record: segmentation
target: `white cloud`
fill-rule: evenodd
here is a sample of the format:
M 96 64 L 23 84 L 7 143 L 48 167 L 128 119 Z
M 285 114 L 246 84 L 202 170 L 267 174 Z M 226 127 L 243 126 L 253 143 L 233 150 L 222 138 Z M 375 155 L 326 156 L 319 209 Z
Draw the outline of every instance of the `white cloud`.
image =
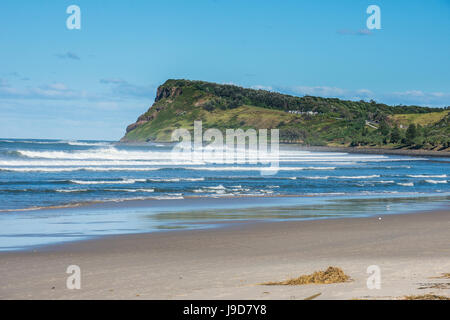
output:
M 127 82 L 127 81 L 120 78 L 104 78 L 99 80 L 99 82 L 103 84 L 126 84 Z
M 360 90 L 356 90 L 356 93 L 361 95 L 372 96 L 375 94 L 370 90 L 368 89 L 358 89 Z
M 69 51 L 68 52 L 61 54 L 56 54 L 55 56 L 59 57 L 57 58 L 66 59 L 79 60 L 81 59 L 76 53 Z
M 450 106 L 450 92 L 427 92 L 419 90 L 408 90 L 406 91 L 389 93 L 385 95 L 386 98 L 393 101 L 398 104 L 411 104 L 427 106 Z
M 290 88 L 293 92 L 298 94 L 305 95 L 317 96 L 336 97 L 344 95 L 346 91 L 343 89 L 337 87 L 319 86 L 309 87 L 311 86 L 296 86 Z
M 43 85 L 36 87 L 32 87 L 18 88 L 2 82 L 0 85 L 0 98 L 15 98 L 38 99 L 56 99 L 81 98 L 85 96 L 84 92 L 79 92 L 69 89 L 65 84 L 61 83 L 54 83 Z
M 273 91 L 273 87 L 272 86 L 258 85 L 254 85 L 250 87 L 253 89 L 258 90 L 262 90 Z
M 400 92 L 374 92 L 371 90 L 364 88 L 353 90 L 336 87 L 326 86 L 295 86 L 291 87 L 275 87 L 275 90 L 301 96 L 306 95 L 333 98 L 337 98 L 356 101 L 361 100 L 365 100 L 367 101 L 372 99 L 382 103 L 393 105 L 403 104 L 404 105 L 414 105 L 436 107 L 444 107 L 450 105 L 450 93 L 446 92 L 427 92 L 419 90 L 408 90 Z
M 149 99 L 153 99 L 156 94 L 156 87 L 152 85 L 138 85 L 132 84 L 125 80 L 120 78 L 104 78 L 99 80 L 101 84 L 108 84 L 112 85 L 111 89 L 114 95 L 118 97 L 123 97 L 127 98 L 128 97 Z
M 417 97 L 421 97 L 425 96 L 424 92 L 423 92 L 419 90 L 410 90 L 412 91 L 398 92 L 394 92 L 391 94 L 401 97 L 406 97 L 410 96 Z
M 62 91 L 67 91 L 68 89 L 68 88 L 65 84 L 61 83 L 54 83 L 50 84 L 46 86 L 44 87 L 46 87 L 53 90 Z
M 364 36 L 368 36 L 373 34 L 373 32 L 367 29 L 362 29 L 355 31 L 356 30 L 342 29 L 340 30 L 338 30 L 337 33 L 343 35 L 349 35 Z

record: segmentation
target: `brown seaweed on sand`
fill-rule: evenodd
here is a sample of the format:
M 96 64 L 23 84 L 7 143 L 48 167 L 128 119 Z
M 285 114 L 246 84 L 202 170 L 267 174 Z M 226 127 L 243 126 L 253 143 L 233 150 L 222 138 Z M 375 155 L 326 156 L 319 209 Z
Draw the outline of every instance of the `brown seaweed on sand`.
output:
M 344 273 L 342 269 L 338 267 L 334 267 L 330 266 L 324 271 L 317 271 L 312 274 L 308 275 L 301 275 L 300 277 L 286 280 L 279 282 L 271 282 L 263 283 L 263 285 L 294 285 L 317 284 L 327 284 L 348 282 L 350 279 L 350 277 Z
M 423 295 L 414 295 L 406 296 L 402 299 L 405 300 L 450 300 L 450 297 L 432 294 L 427 294 Z

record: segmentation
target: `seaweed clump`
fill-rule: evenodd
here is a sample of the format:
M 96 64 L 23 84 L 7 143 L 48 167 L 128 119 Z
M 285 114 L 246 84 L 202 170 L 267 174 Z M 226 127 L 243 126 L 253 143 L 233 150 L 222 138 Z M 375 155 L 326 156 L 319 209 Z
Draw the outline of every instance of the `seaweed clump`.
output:
M 404 300 L 450 300 L 450 297 L 438 295 L 430 294 L 426 294 L 424 295 L 414 295 L 406 296 L 405 295 Z
M 301 275 L 300 277 L 286 280 L 279 282 L 272 282 L 264 283 L 264 285 L 295 285 L 318 284 L 327 284 L 348 282 L 351 278 L 347 275 L 346 275 L 342 269 L 338 267 L 334 267 L 330 266 L 324 271 L 317 271 L 312 274 L 308 275 Z

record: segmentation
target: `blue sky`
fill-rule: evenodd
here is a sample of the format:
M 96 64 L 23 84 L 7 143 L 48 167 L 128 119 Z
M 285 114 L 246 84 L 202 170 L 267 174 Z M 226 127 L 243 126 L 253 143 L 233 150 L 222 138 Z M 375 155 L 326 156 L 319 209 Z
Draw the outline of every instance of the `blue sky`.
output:
M 416 104 L 442 107 L 450 104 L 450 0 L 410 1 L 365 1 L 353 0 L 293 1 L 195 0 L 189 1 L 117 0 L 58 0 L 2 0 L 0 4 L 0 138 L 115 139 L 122 137 L 126 126 L 131 123 L 152 104 L 157 86 L 169 78 L 180 78 L 211 81 L 274 90 L 301 96 L 306 94 L 349 99 L 372 99 L 391 104 Z M 67 30 L 66 25 L 66 8 L 73 3 L 81 8 L 81 30 Z M 367 30 L 366 23 L 368 16 L 365 9 L 373 3 L 381 8 L 381 30 Z

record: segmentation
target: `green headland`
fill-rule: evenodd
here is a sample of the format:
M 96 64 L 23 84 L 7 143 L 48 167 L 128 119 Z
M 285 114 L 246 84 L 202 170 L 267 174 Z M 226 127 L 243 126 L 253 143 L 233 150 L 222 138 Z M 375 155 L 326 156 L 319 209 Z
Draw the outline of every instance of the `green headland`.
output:
M 280 142 L 289 143 L 296 143 L 308 146 L 353 147 L 420 150 L 450 151 L 450 108 L 434 108 L 414 106 L 391 106 L 373 101 L 354 101 L 310 96 L 298 97 L 270 91 L 249 89 L 236 86 L 219 84 L 201 81 L 179 80 L 168 80 L 158 88 L 154 104 L 132 124 L 127 129 L 121 142 L 170 142 L 172 131 L 178 128 L 193 130 L 194 121 L 201 120 L 203 124 L 203 129 L 216 128 L 225 131 L 225 129 L 280 129 Z

